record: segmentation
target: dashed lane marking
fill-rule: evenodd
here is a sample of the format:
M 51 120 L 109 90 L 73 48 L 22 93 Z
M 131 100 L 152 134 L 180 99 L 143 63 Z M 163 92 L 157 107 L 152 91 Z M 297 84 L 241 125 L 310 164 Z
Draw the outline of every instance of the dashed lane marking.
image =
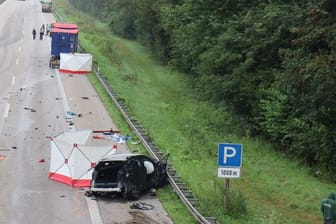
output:
M 14 86 L 15 82 L 15 76 L 13 76 L 12 79 L 11 86 Z
M 71 122 L 72 123 L 71 125 L 68 123 L 68 129 L 71 131 L 75 131 L 75 127 L 74 124 L 72 122 L 72 117 L 67 114 L 67 111 L 70 111 L 69 103 L 68 102 L 65 92 L 63 84 L 58 69 L 57 69 L 55 70 L 58 84 L 62 100 L 65 114 L 67 123 L 68 122 Z
M 9 111 L 10 107 L 10 104 L 8 103 L 6 103 L 5 114 L 4 113 L 4 118 L 7 118 L 8 116 Z

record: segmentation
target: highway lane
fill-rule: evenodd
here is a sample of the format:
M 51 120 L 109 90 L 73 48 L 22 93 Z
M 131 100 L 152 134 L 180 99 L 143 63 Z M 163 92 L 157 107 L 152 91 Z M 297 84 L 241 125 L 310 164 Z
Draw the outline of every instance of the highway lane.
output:
M 147 196 L 140 199 L 155 206 L 153 211 L 131 211 L 129 202 L 107 199 L 92 200 L 84 196 L 84 189 L 77 189 L 49 180 L 48 175 L 50 156 L 50 142 L 48 137 L 54 136 L 63 131 L 87 129 L 103 130 L 112 128 L 117 129 L 86 76 L 59 74 L 57 70 L 49 69 L 48 65 L 50 56 L 50 38 L 45 36 L 43 40 L 33 40 L 31 32 L 34 27 L 38 31 L 41 24 L 51 23 L 55 21 L 51 13 L 41 13 L 39 0 L 28 0 L 24 1 L 8 0 L 0 6 L 0 171 L 0 182 L 1 186 L 0 197 L 0 224 L 13 224 L 30 223 L 39 224 L 78 223 L 83 224 L 90 223 L 94 224 L 109 223 L 133 223 L 136 219 L 138 224 L 172 223 L 159 201 L 156 197 Z M 74 125 L 70 127 L 66 121 L 66 109 L 85 115 L 73 118 Z M 118 145 L 118 153 L 128 149 L 123 145 Z M 99 140 L 103 144 L 110 144 L 111 142 Z M 139 221 L 139 215 L 143 220 Z
M 55 99 L 60 97 L 60 89 L 58 85 L 54 70 L 49 69 L 48 64 L 50 56 L 50 39 L 46 37 L 42 40 L 32 40 L 31 32 L 33 27 L 38 30 L 42 23 L 48 22 L 49 16 L 41 13 L 39 0 L 16 1 L 8 0 L 0 6 L 0 119 L 1 123 L 0 130 L 0 181 L 1 185 L 0 198 L 0 223 L 11 224 L 32 223 L 36 224 L 55 223 L 91 223 L 91 219 L 83 193 L 80 189 L 74 189 L 62 184 L 48 180 L 50 142 L 47 137 L 52 136 L 68 129 L 67 123 L 65 122 L 64 101 Z

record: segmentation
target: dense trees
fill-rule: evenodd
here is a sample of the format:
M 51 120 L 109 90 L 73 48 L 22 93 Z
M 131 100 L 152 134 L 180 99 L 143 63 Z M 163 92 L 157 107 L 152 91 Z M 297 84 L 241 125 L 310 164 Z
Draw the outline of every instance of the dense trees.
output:
M 331 0 L 275 0 L 271 1 L 259 0 L 252 1 L 244 0 L 86 0 L 69 0 L 73 5 L 109 23 L 112 31 L 123 37 L 136 39 L 149 47 L 159 59 L 192 76 L 199 96 L 214 102 L 220 107 L 225 107 L 241 117 L 248 126 L 250 133 L 261 136 L 275 144 L 277 149 L 290 153 L 304 163 L 313 167 L 325 176 L 336 171 L 335 145 L 336 141 L 336 91 L 335 86 L 336 80 L 335 67 L 336 27 L 335 22 L 336 4 Z M 331 180 L 336 181 L 335 176 Z
M 318 165 L 326 170 L 331 171 L 335 171 L 335 156 L 336 124 L 335 120 L 336 110 L 336 93 L 335 89 L 336 79 L 335 67 L 336 63 L 335 59 L 335 30 L 335 18 L 328 13 L 327 2 L 309 5 L 304 15 L 304 26 L 298 26 L 292 28 L 293 37 L 290 48 L 284 49 L 280 51 L 282 58 L 283 66 L 283 70 L 278 73 L 276 83 L 283 96 L 286 96 L 286 108 L 285 106 L 286 121 L 285 125 L 288 129 L 287 136 L 287 141 L 290 145 L 291 152 L 297 155 L 311 165 Z

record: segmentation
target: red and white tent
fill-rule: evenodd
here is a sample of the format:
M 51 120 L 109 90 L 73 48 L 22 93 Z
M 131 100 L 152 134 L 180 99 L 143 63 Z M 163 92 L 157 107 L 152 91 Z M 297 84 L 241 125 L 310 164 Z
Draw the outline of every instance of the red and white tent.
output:
M 91 136 L 92 130 L 82 130 L 84 131 L 68 132 L 64 132 L 51 139 L 51 157 L 49 175 L 49 179 L 51 179 L 75 187 L 90 187 L 93 169 L 98 161 L 104 158 L 108 155 L 114 154 L 115 150 L 112 145 L 87 145 Z
M 80 53 L 60 53 L 60 71 L 65 73 L 80 74 L 86 74 L 91 72 L 92 70 L 92 55 L 88 54 Z

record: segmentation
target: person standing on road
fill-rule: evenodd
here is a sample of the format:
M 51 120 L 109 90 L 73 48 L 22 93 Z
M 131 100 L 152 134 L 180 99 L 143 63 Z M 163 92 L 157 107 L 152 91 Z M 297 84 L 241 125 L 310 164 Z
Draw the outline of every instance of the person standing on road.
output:
M 44 33 L 45 29 L 45 25 L 43 23 L 40 29 L 40 40 L 44 39 L 43 38 Z
M 50 31 L 50 27 L 49 24 L 46 24 L 46 35 L 48 36 Z
M 328 196 L 329 197 L 325 199 L 321 202 L 321 206 L 320 209 L 323 215 L 324 224 L 335 224 L 336 220 L 336 209 L 335 194 L 332 192 L 330 192 Z
M 36 31 L 34 27 L 32 32 L 33 38 L 34 41 L 36 36 Z

